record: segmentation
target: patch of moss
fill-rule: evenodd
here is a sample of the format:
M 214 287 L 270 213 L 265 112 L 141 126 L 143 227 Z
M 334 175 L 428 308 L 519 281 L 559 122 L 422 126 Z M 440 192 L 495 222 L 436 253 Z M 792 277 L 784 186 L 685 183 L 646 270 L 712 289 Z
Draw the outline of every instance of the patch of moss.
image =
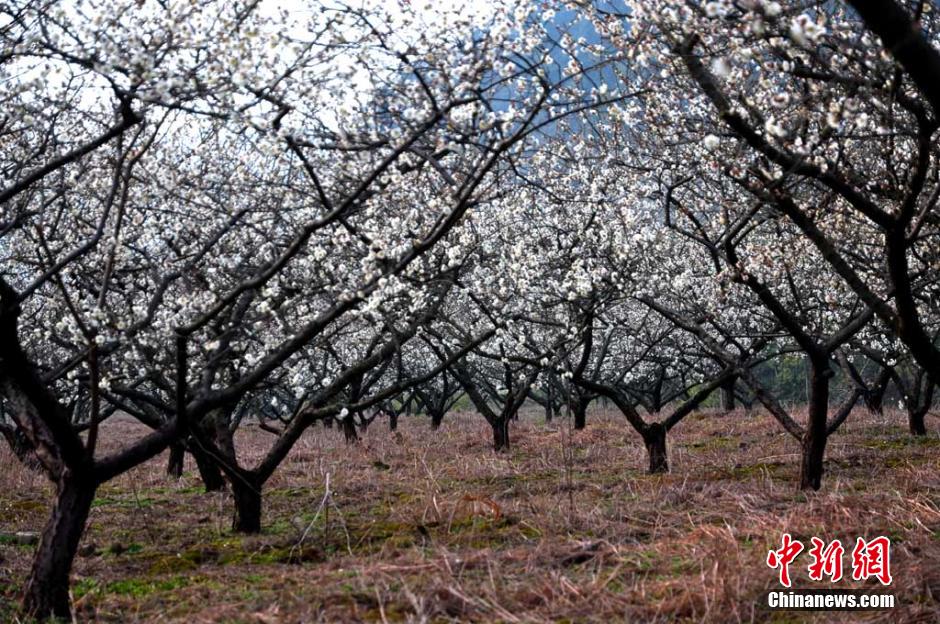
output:
M 130 596 L 136 598 L 140 598 L 158 592 L 172 591 L 189 585 L 190 581 L 187 577 L 181 576 L 175 576 L 167 579 L 149 580 L 135 578 L 116 581 L 107 584 L 105 591 L 112 594 Z
M 156 498 L 148 497 L 135 498 L 133 497 L 127 498 L 107 497 L 108 496 L 95 498 L 92 503 L 92 508 L 111 507 L 115 507 L 127 509 L 146 508 L 153 507 L 155 503 L 159 502 Z
M 114 556 L 127 555 L 131 555 L 139 553 L 144 549 L 143 545 L 139 543 L 133 542 L 126 546 L 123 546 L 121 542 L 117 542 L 111 545 L 103 554 Z
M 517 523 L 513 518 L 506 516 L 496 519 L 486 516 L 470 516 L 453 521 L 449 527 L 449 534 L 457 538 L 461 544 L 471 548 L 490 548 L 504 545 L 511 542 L 513 537 L 522 534 L 515 531 Z
M 152 575 L 175 573 L 194 570 L 204 563 L 219 560 L 220 556 L 218 551 L 210 548 L 197 547 L 171 555 L 167 555 L 157 558 L 151 565 L 148 572 Z
M 88 594 L 100 592 L 100 584 L 95 578 L 82 578 L 72 584 L 72 595 L 76 600 Z
M 670 569 L 673 575 L 683 575 L 692 572 L 700 571 L 698 565 L 679 556 L 672 556 L 670 560 Z
M 269 497 L 284 498 L 298 498 L 306 496 L 311 496 L 315 494 L 316 490 L 305 487 L 286 487 L 282 488 L 274 488 L 266 492 L 265 495 Z
M 930 448 L 940 447 L 940 437 L 931 435 L 920 436 L 908 435 L 898 435 L 885 438 L 870 440 L 862 444 L 863 447 L 876 450 L 900 450 L 913 447 Z
M 0 506 L 0 521 L 7 522 L 20 522 L 26 516 L 32 514 L 40 514 L 44 512 L 49 505 L 42 501 L 27 499 L 11 501 Z
M 886 457 L 883 461 L 883 465 L 888 468 L 896 468 L 906 466 L 912 466 L 915 462 L 909 457 L 889 456 L 891 457 Z
M 768 476 L 776 478 L 781 478 L 786 476 L 787 471 L 792 468 L 780 462 L 759 462 L 759 463 L 747 465 L 736 465 L 732 468 L 717 475 L 712 475 L 716 478 L 723 479 L 743 480 Z
M 270 535 L 281 535 L 292 531 L 294 528 L 291 522 L 285 519 L 279 519 L 263 528 L 263 533 Z
M 247 602 L 253 602 L 259 600 L 261 596 L 260 592 L 254 589 L 247 588 L 240 591 L 239 594 L 240 599 Z
M 46 509 L 48 503 L 38 500 L 34 500 L 26 499 L 24 500 L 16 500 L 9 503 L 9 510 L 17 512 L 27 512 L 42 511 Z
M 738 448 L 739 443 L 738 439 L 729 436 L 717 435 L 702 440 L 684 444 L 685 448 L 700 450 L 721 450 L 734 449 Z
M 382 621 L 407 621 L 414 613 L 413 608 L 396 603 L 383 604 L 381 609 L 377 606 L 374 608 L 366 610 L 363 614 L 363 621 L 373 621 L 377 622 Z
M 26 542 L 18 538 L 14 535 L 0 535 L 0 545 L 4 545 L 22 548 L 28 550 L 34 549 L 37 543 L 32 543 Z
M 518 529 L 520 533 L 524 538 L 529 539 L 537 539 L 542 537 L 542 531 L 536 527 L 526 523 L 520 523 Z
M 634 564 L 636 570 L 642 572 L 649 572 L 654 568 L 658 558 L 658 554 L 654 551 L 641 550 L 631 554 L 630 559 Z
M 397 548 L 406 548 L 414 545 L 418 537 L 417 527 L 411 524 L 394 521 L 374 521 L 356 530 L 361 534 L 358 539 L 353 539 L 353 548 L 354 552 L 373 553 L 387 545 Z M 335 549 L 336 551 L 345 549 L 345 543 L 340 547 Z M 334 550 L 328 547 L 327 552 L 333 552 Z
M 161 496 L 170 495 L 194 495 L 204 493 L 204 485 L 193 485 L 184 487 L 166 486 L 155 487 L 147 490 L 147 494 L 153 494 Z

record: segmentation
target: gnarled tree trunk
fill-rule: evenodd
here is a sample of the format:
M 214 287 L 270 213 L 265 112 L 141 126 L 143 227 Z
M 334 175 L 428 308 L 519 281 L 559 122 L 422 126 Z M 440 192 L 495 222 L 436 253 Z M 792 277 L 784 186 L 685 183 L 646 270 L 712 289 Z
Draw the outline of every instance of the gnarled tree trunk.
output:
M 720 386 L 721 409 L 725 412 L 729 412 L 735 410 L 735 393 L 736 377 L 732 376 Z
M 32 470 L 37 470 L 41 469 L 41 465 L 35 453 L 35 449 L 26 436 L 15 426 L 0 425 L 0 434 L 2 434 L 13 452 L 21 463 L 26 467 Z
M 586 412 L 590 399 L 582 395 L 577 395 L 572 402 L 572 407 L 574 419 L 574 428 L 578 430 L 583 430 L 586 426 Z
M 238 477 L 231 479 L 231 483 L 235 509 L 234 508 L 233 530 L 242 533 L 259 533 L 261 529 L 262 483 L 248 474 L 243 474 Z
M 916 405 L 908 407 L 909 411 L 909 422 L 910 432 L 914 435 L 926 435 L 927 431 L 925 423 L 925 418 L 932 404 L 936 385 L 928 376 L 924 375 L 918 381 L 918 388 Z
M 917 436 L 922 436 L 927 434 L 925 422 L 925 417 L 928 410 L 925 406 L 921 408 L 909 409 L 908 418 L 909 429 L 911 434 Z
M 97 488 L 95 483 L 89 478 L 71 474 L 67 473 L 58 480 L 55 500 L 34 557 L 31 571 L 26 584 L 23 601 L 24 612 L 30 617 L 40 621 L 55 617 L 68 621 L 72 620 L 69 599 L 69 576 Z
M 494 450 L 498 452 L 510 450 L 509 421 L 510 419 L 504 416 L 502 416 L 492 421 L 491 425 L 493 432 Z
M 359 441 L 359 437 L 354 420 L 353 419 L 351 414 L 342 419 L 341 423 L 345 439 L 345 441 L 349 444 L 355 443 Z
M 821 486 L 824 456 L 828 435 L 827 426 L 829 399 L 829 384 L 832 373 L 828 366 L 828 362 L 824 360 L 820 362 L 811 362 L 809 374 L 809 411 L 807 427 L 802 440 L 802 452 L 800 478 L 800 489 L 809 489 L 818 490 Z
M 170 446 L 166 471 L 167 475 L 178 479 L 182 477 L 184 470 L 185 446 L 181 443 L 177 443 Z
M 642 434 L 643 440 L 649 456 L 649 474 L 668 473 L 668 459 L 666 441 L 666 437 L 667 429 L 660 423 L 652 423 Z
M 196 463 L 198 471 L 206 492 L 221 491 L 225 486 L 225 480 L 222 472 L 215 461 L 203 450 L 197 446 L 198 442 L 194 442 L 189 449 Z

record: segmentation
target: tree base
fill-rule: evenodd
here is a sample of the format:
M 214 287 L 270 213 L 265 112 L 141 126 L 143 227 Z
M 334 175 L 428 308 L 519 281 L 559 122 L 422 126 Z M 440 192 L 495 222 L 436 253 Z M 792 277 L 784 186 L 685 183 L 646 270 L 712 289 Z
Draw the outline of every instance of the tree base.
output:
M 660 474 L 669 472 L 666 439 L 667 429 L 661 424 L 657 423 L 650 426 L 643 436 L 645 445 L 649 456 L 649 474 Z
M 65 477 L 57 485 L 57 495 L 34 557 L 31 572 L 26 584 L 23 600 L 23 609 L 26 616 L 42 622 L 54 617 L 72 622 L 72 617 L 69 599 L 69 575 L 96 491 L 96 485 L 73 478 Z

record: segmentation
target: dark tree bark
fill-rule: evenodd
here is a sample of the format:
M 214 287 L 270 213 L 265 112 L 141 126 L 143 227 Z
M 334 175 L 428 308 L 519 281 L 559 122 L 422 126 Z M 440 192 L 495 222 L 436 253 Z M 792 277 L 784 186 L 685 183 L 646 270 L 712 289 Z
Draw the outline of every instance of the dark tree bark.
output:
M 459 365 L 454 365 L 454 373 L 456 378 L 473 404 L 490 425 L 493 431 L 494 451 L 499 452 L 510 451 L 510 445 L 509 424 L 529 395 L 531 387 L 539 372 L 538 368 L 532 367 L 522 379 L 517 379 L 509 366 L 505 364 L 505 385 L 507 392 L 503 397 L 494 392 L 493 399 L 501 404 L 501 408 L 497 413 L 473 381 L 467 369 Z
M 393 411 L 388 411 L 389 423 L 389 427 L 390 431 L 397 431 L 398 423 L 398 419 L 399 417 L 397 412 Z
M 669 472 L 666 439 L 667 428 L 661 423 L 654 423 L 649 425 L 642 435 L 645 446 L 649 456 L 649 474 L 665 473 Z
M 510 447 L 509 425 L 510 419 L 504 416 L 501 416 L 490 423 L 493 431 L 494 450 L 498 452 L 509 451 Z
M 190 451 L 196 463 L 198 471 L 206 492 L 221 491 L 225 486 L 225 479 L 217 463 L 203 450 L 197 447 L 198 442 L 194 442 L 190 447 Z
M 872 412 L 878 414 L 883 414 L 884 399 L 888 385 L 891 379 L 891 370 L 885 367 L 881 372 L 869 391 L 864 394 L 864 400 L 868 409 Z
M 572 399 L 572 408 L 574 420 L 574 428 L 577 430 L 583 430 L 586 426 L 586 413 L 588 405 L 590 401 L 590 397 L 585 396 L 584 394 L 579 393 Z
M 554 416 L 554 393 L 552 384 L 548 382 L 546 390 L 546 400 L 544 406 L 546 423 L 552 423 Z
M 731 377 L 720 387 L 721 409 L 725 412 L 732 412 L 735 408 L 735 393 L 736 377 Z
M 662 392 L 665 378 L 665 367 L 660 367 L 656 382 L 653 386 L 650 392 L 649 406 L 651 414 L 659 414 L 663 406 Z
M 170 446 L 169 450 L 167 468 L 167 475 L 176 478 L 181 478 L 183 474 L 184 470 L 185 446 L 181 443 L 176 443 Z
M 907 405 L 910 433 L 917 436 L 922 436 L 927 434 L 925 418 L 933 402 L 933 398 L 935 389 L 935 384 L 922 370 L 915 381 L 916 390 L 911 403 Z
M 350 415 L 342 419 L 341 423 L 346 443 L 349 444 L 357 443 L 359 441 L 359 437 L 355 423 L 353 420 L 351 415 Z
M 434 410 L 431 414 L 431 426 L 432 430 L 436 430 L 440 428 L 444 417 L 444 412 L 439 410 Z
M 919 436 L 926 435 L 927 431 L 925 422 L 925 418 L 933 402 L 933 398 L 935 389 L 935 384 L 926 374 L 922 372 L 917 384 L 918 390 L 915 405 L 908 405 L 909 417 L 909 427 L 911 434 Z
M 41 621 L 54 617 L 72 621 L 69 599 L 69 575 L 97 488 L 92 479 L 69 474 L 67 469 L 56 485 L 57 489 L 55 501 L 35 554 L 30 575 L 27 581 L 23 601 L 24 610 L 27 616 Z
M 233 531 L 250 534 L 259 533 L 261 529 L 262 487 L 262 483 L 248 474 L 244 474 L 239 478 L 232 478 L 232 490 L 235 508 L 233 522 Z
M 908 426 L 911 434 L 916 436 L 927 435 L 925 418 L 932 404 L 936 385 L 924 369 L 916 368 L 914 374 L 909 378 L 902 374 L 898 367 L 893 367 L 891 372 L 895 385 L 903 398 L 904 405 L 908 414 Z
M 208 416 L 204 427 L 194 431 L 195 435 L 188 440 L 188 449 L 193 455 L 207 492 L 224 490 L 226 475 L 232 482 L 235 475 L 231 470 L 239 470 L 234 440 L 234 432 L 229 425 L 229 418 L 232 413 L 232 406 L 227 406 L 218 409 Z
M 922 34 L 919 27 L 903 5 L 895 0 L 848 0 L 860 15 L 869 29 L 881 38 L 884 45 L 903 67 L 931 105 L 936 113 L 940 113 L 940 54 Z
M 911 410 L 909 413 L 909 429 L 911 434 L 917 436 L 922 436 L 927 434 L 925 420 L 926 410 Z
M 816 490 L 820 489 L 823 472 L 823 463 L 828 434 L 829 383 L 832 373 L 827 360 L 819 361 L 810 361 L 809 386 L 808 423 L 801 442 L 802 452 L 800 479 L 800 488 Z
M 551 423 L 555 417 L 557 408 L 556 383 L 550 376 L 539 386 L 538 391 L 534 388 L 530 389 L 529 396 L 534 402 L 543 408 L 545 421 L 547 423 Z
M 32 470 L 40 470 L 42 467 L 35 453 L 35 448 L 19 428 L 12 426 L 0 425 L 0 434 L 2 434 L 16 457 L 24 466 Z

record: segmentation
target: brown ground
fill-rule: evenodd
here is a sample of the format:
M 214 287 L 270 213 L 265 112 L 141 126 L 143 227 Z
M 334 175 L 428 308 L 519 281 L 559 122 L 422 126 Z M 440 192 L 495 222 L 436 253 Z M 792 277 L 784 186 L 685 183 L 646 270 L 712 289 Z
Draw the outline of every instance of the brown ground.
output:
M 513 425 L 514 449 L 500 456 L 489 450 L 489 431 L 478 416 L 452 414 L 435 435 L 421 418 L 404 418 L 397 436 L 376 422 L 358 447 L 344 445 L 339 431 L 311 429 L 266 488 L 263 535 L 244 537 L 230 533 L 231 506 L 226 494 L 204 494 L 191 471 L 180 482 L 164 476 L 165 455 L 100 489 L 72 579 L 78 621 L 147 622 L 489 621 L 522 622 L 710 621 L 805 621 L 807 613 L 767 611 L 763 593 L 777 586 L 776 575 L 763 561 L 785 530 L 808 543 L 810 535 L 841 539 L 849 550 L 857 535 L 892 537 L 892 565 L 899 608 L 892 612 L 817 614 L 816 621 L 940 621 L 940 442 L 933 419 L 931 436 L 917 441 L 905 433 L 899 413 L 880 417 L 856 414 L 830 443 L 824 490 L 808 495 L 796 492 L 797 444 L 765 416 L 699 414 L 678 425 L 670 442 L 671 475 L 644 475 L 645 451 L 626 422 L 594 411 L 584 432 L 570 432 L 564 420 L 547 426 L 535 415 Z M 41 530 L 51 491 L 41 475 L 25 472 L 4 448 L 0 452 L 0 532 Z M 0 621 L 16 621 L 12 606 L 28 568 L 32 547 L 0 543 Z M 256 457 L 272 438 L 253 427 L 240 435 L 242 454 Z M 126 422 L 111 427 L 108 443 L 137 434 L 139 427 Z M 805 554 L 793 568 L 797 586 L 808 585 Z M 327 476 L 333 497 L 323 505 Z

